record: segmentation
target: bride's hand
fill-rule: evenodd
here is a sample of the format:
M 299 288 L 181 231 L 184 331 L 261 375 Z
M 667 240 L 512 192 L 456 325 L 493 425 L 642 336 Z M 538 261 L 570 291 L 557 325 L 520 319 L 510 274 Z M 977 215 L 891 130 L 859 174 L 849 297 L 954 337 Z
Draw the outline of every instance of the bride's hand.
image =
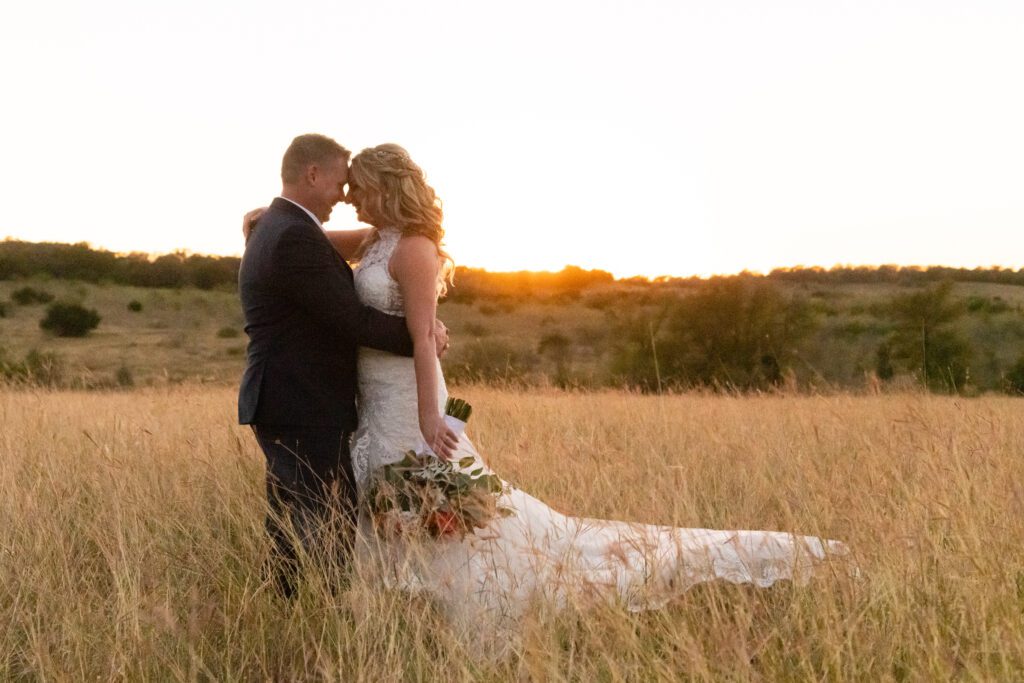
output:
M 242 229 L 245 242 L 247 243 L 256 224 L 261 217 L 265 214 L 269 207 L 261 207 L 248 212 L 243 216 L 243 225 Z
M 434 327 L 434 337 L 437 356 L 440 360 L 447 351 L 450 345 L 449 340 L 449 333 L 447 328 L 444 323 L 439 320 L 435 320 Z
M 434 415 L 425 419 L 421 417 L 420 422 L 421 432 L 427 444 L 436 455 L 445 460 L 451 460 L 458 443 L 458 437 L 448 426 L 441 415 Z

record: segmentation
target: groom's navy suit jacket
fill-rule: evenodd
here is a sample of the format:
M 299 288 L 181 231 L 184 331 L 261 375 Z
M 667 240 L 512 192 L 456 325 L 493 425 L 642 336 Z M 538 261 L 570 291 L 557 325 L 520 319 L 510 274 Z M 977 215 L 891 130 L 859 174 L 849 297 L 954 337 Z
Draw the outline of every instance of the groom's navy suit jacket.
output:
M 238 406 L 240 423 L 272 426 L 329 427 L 351 432 L 357 425 L 355 400 L 357 347 L 362 345 L 410 357 L 414 351 L 404 318 L 390 316 L 359 303 L 354 287 L 352 271 L 308 214 L 287 200 L 276 198 L 260 220 L 246 245 L 239 274 L 239 288 L 249 342 L 246 367 L 241 383 Z

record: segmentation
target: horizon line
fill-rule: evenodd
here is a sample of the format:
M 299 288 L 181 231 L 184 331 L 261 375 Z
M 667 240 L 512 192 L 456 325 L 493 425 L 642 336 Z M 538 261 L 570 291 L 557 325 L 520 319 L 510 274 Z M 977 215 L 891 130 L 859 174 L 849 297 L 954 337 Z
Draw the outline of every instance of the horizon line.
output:
M 1019 272 L 1024 271 L 1024 264 L 974 264 L 970 265 L 928 264 L 917 263 L 903 264 L 891 262 L 863 263 L 836 262 L 830 265 L 801 263 L 775 266 L 768 272 L 746 268 L 729 272 L 694 273 L 683 275 L 665 273 L 656 275 L 650 274 L 617 275 L 605 268 L 566 263 L 558 270 L 525 268 L 513 270 L 491 270 L 485 267 L 456 263 L 456 267 L 482 271 L 492 274 L 517 274 L 521 273 L 556 274 L 573 268 L 588 272 L 604 272 L 612 276 L 615 281 L 641 279 L 653 282 L 677 279 L 700 279 L 705 280 L 717 277 L 729 277 L 747 275 L 766 277 L 777 271 L 821 271 L 826 272 L 843 269 L 867 269 L 876 271 L 885 268 L 895 268 L 901 270 L 926 271 L 930 269 L 947 268 L 957 270 L 991 271 L 996 270 Z M 40 245 L 47 244 L 69 246 L 84 246 L 93 251 L 107 252 L 119 257 L 141 255 L 152 261 L 163 256 L 176 255 L 218 258 L 242 258 L 242 253 L 221 254 L 197 252 L 184 248 L 163 252 L 151 252 L 143 250 L 125 251 L 110 249 L 85 240 L 74 242 L 50 241 L 32 241 L 8 235 L 1 242 L 17 242 Z

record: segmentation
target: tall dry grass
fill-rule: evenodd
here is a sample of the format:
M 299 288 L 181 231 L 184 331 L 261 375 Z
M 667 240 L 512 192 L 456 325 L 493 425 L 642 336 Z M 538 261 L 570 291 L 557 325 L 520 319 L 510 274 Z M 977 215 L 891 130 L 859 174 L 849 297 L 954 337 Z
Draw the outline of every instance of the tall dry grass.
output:
M 541 608 L 524 620 L 515 654 L 498 662 L 470 658 L 430 603 L 356 580 L 344 590 L 329 591 L 314 576 L 297 601 L 285 604 L 261 583 L 259 565 L 265 549 L 262 527 L 262 459 L 249 432 L 234 424 L 234 390 L 198 387 L 123 393 L 0 391 L 0 679 L 89 680 L 712 680 L 1003 680 L 1024 678 L 1024 502 L 1024 401 L 996 398 L 965 400 L 924 396 L 836 397 L 645 397 L 621 393 L 577 394 L 466 388 L 457 392 L 477 405 L 470 430 L 482 452 L 504 477 L 568 513 L 686 526 L 786 529 L 844 540 L 854 549 L 862 578 L 826 571 L 807 587 L 780 586 L 765 591 L 725 585 L 698 586 L 663 610 L 635 616 L 613 606 L 552 614 Z

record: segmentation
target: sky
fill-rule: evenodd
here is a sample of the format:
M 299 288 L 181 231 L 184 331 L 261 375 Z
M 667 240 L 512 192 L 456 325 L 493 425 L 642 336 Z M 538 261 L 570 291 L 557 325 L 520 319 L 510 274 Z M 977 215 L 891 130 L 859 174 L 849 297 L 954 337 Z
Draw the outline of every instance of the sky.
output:
M 0 235 L 35 241 L 83 242 L 120 252 L 240 254 L 240 215 L 279 194 L 280 156 L 295 134 L 327 133 L 354 151 L 386 141 L 405 145 L 444 201 L 448 249 L 459 264 L 496 270 L 559 269 L 567 263 L 623 275 L 703 275 L 804 265 L 883 264 L 1023 267 L 1024 252 L 1024 3 L 1016 1 L 799 0 L 621 1 L 596 0 L 292 2 L 181 0 L 175 2 L 34 0 L 0 8 L 0 185 L 3 189 Z M 338 206 L 327 228 L 358 227 L 350 207 Z

